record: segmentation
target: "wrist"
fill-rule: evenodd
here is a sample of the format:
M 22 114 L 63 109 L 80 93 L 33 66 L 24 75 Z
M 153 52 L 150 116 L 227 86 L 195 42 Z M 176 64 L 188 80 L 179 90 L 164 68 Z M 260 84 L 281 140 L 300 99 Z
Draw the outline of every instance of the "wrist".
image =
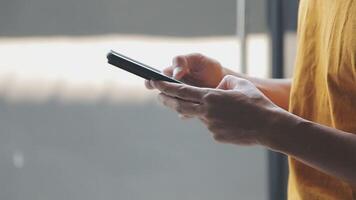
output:
M 282 153 L 286 153 L 285 151 L 286 145 L 293 144 L 293 136 L 295 132 L 301 124 L 303 124 L 307 121 L 303 119 L 286 111 L 281 108 L 277 108 L 274 112 L 273 117 L 270 117 L 269 127 L 267 132 L 265 132 L 263 142 L 262 140 L 262 145 L 274 151 L 277 151 Z

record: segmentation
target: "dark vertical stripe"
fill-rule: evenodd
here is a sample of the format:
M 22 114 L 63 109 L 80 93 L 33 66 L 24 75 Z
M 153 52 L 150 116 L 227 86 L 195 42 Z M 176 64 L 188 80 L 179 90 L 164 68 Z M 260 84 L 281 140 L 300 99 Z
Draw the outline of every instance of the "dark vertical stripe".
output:
M 272 78 L 283 78 L 283 74 L 284 50 L 283 45 L 284 47 L 283 37 L 284 33 L 283 18 L 283 9 L 282 0 L 269 0 L 268 15 L 268 20 L 270 39 L 271 43 L 270 49 L 271 54 Z M 269 177 L 268 181 L 269 193 L 269 200 L 283 200 L 287 199 L 287 191 L 288 165 L 286 156 L 279 153 L 268 151 L 268 172 Z

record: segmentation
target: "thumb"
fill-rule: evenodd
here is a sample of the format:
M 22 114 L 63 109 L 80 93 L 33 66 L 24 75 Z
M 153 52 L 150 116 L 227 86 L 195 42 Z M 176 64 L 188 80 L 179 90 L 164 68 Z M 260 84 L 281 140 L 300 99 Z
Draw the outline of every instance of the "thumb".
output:
M 239 82 L 243 80 L 243 79 L 230 75 L 226 75 L 228 76 L 224 76 L 224 77 L 217 87 L 217 89 L 228 90 L 232 90 L 237 88 L 239 84 Z
M 184 67 L 176 66 L 178 67 L 174 68 L 173 73 L 173 78 L 174 78 L 178 80 L 182 79 L 188 72 L 187 68 L 182 68 Z
M 173 78 L 174 78 L 178 80 L 182 79 L 185 75 L 189 73 L 189 70 L 187 62 L 187 58 L 184 56 L 178 56 L 173 59 L 172 67 L 173 66 L 174 67 L 173 72 Z

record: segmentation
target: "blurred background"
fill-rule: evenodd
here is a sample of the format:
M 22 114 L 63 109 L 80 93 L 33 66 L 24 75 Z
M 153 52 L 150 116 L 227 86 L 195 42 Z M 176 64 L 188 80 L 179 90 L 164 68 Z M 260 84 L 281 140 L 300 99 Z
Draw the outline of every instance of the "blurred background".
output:
M 222 65 L 236 71 L 260 77 L 291 77 L 296 46 L 297 0 L 220 0 L 99 0 L 14 0 L 0 2 L 0 199 L 12 200 L 109 199 L 139 200 L 182 199 L 190 200 L 237 199 L 252 200 L 285 199 L 286 176 L 287 172 L 286 159 L 281 155 L 269 152 L 261 147 L 239 147 L 215 143 L 208 132 L 198 120 L 182 121 L 175 114 L 156 103 L 156 92 L 145 90 L 142 79 L 106 64 L 106 53 L 112 49 L 159 69 L 169 66 L 173 57 L 179 54 L 199 52 L 219 60 Z

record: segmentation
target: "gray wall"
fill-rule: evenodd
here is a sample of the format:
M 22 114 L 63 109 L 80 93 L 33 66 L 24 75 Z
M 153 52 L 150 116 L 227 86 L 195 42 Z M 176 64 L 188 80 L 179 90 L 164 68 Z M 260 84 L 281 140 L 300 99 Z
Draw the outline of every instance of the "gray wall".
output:
M 66 35 L 91 35 L 117 33 L 124 34 L 142 34 L 157 35 L 180 36 L 201 36 L 224 35 L 235 35 L 236 29 L 236 0 L 121 0 L 45 0 L 13 0 L 0 2 L 0 36 L 31 36 Z M 248 0 L 246 6 L 247 12 L 247 31 L 250 33 L 264 33 L 268 31 L 267 16 L 267 12 L 268 0 Z M 283 1 L 283 8 L 288 11 L 288 16 L 284 22 L 287 29 L 292 31 L 296 29 L 296 24 L 297 0 Z
M 27 36 L 50 35 L 88 35 L 117 33 L 163 35 L 178 36 L 199 36 L 222 35 L 234 35 L 236 24 L 236 0 L 125 0 L 22 0 L 0 1 L 0 36 Z
M 262 200 L 267 198 L 265 150 L 254 147 L 239 147 L 215 143 L 204 127 L 197 121 L 182 122 L 175 114 L 154 103 L 134 104 L 126 103 L 115 105 L 100 101 L 96 103 L 79 103 L 65 104 L 52 100 L 42 104 L 24 103 L 7 103 L 0 98 L 0 199 L 13 200 L 75 200 L 119 199 L 128 200 L 195 200 L 199 199 L 210 200 L 222 199 L 227 200 L 243 199 L 248 200 Z

